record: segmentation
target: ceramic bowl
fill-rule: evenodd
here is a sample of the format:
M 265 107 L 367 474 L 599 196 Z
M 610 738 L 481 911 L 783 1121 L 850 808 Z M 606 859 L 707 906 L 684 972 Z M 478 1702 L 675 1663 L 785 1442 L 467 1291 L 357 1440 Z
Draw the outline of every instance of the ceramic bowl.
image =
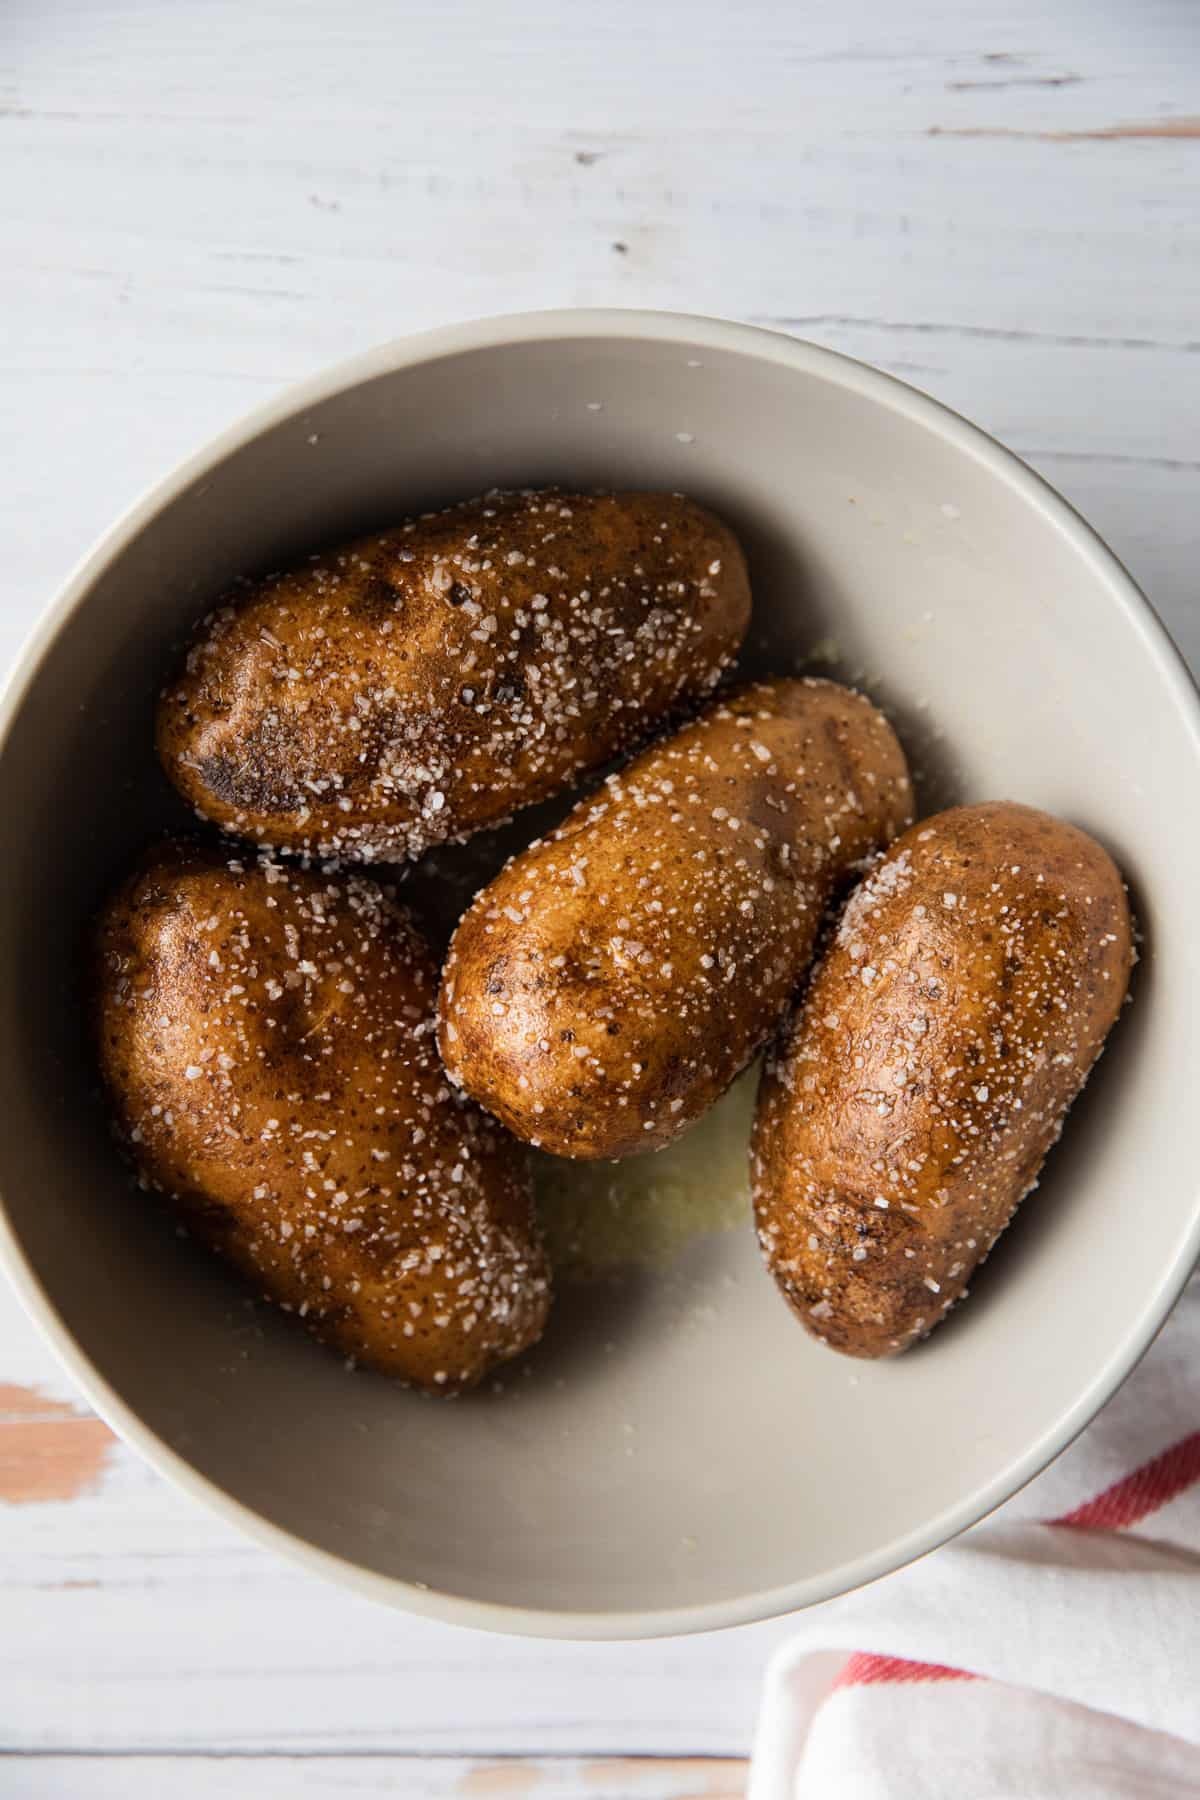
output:
M 1176 1299 L 1200 1247 L 1200 1110 L 1194 1100 L 1194 1020 L 1200 1004 L 1200 835 L 1191 830 L 1200 778 L 1198 701 L 1179 657 L 1127 573 L 1072 509 L 1014 456 L 929 398 L 852 360 L 786 337 L 704 319 L 620 312 L 565 312 L 464 324 L 386 346 L 285 392 L 179 468 L 109 532 L 48 612 L 7 691 L 0 749 L 0 1046 L 3 1258 L 26 1304 L 101 1415 L 185 1490 L 311 1570 L 400 1606 L 470 1624 L 531 1633 L 612 1637 L 671 1633 L 757 1619 L 837 1595 L 931 1549 L 1013 1494 L 1082 1428 L 1133 1367 Z M 748 547 L 756 602 L 748 668 L 814 667 L 868 684 L 909 744 L 928 809 L 949 799 L 1017 798 L 1065 816 L 1100 837 L 1126 873 L 1146 940 L 1133 998 L 1035 1193 L 956 1315 L 919 1350 L 875 1366 L 839 1358 L 805 1336 L 765 1275 L 748 1221 L 697 1201 L 695 1231 L 603 1283 L 565 1288 L 548 1342 L 502 1388 L 446 1405 L 346 1370 L 287 1320 L 256 1306 L 132 1185 L 110 1142 L 89 1051 L 77 960 L 89 915 L 147 837 L 186 816 L 157 771 L 151 740 L 154 698 L 189 627 L 235 575 L 491 486 L 551 483 L 682 489 L 724 514 Z

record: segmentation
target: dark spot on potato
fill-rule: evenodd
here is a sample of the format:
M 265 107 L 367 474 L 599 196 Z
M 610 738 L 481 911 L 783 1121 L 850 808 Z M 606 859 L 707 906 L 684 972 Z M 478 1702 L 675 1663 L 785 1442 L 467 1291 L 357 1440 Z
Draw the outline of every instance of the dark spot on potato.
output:
M 238 809 L 289 812 L 296 810 L 302 802 L 294 789 L 281 783 L 279 777 L 285 772 L 273 755 L 260 762 L 252 759 L 235 763 L 226 755 L 214 755 L 199 762 L 197 773 L 221 803 Z
M 395 583 L 386 576 L 376 571 L 365 573 L 356 591 L 353 610 L 356 615 L 370 623 L 377 624 L 394 614 L 399 594 Z

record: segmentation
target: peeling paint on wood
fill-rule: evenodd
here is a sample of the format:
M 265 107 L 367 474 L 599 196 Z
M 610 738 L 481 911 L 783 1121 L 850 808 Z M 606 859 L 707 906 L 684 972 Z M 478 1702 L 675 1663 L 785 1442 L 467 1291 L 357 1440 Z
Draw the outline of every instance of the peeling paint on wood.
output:
M 1170 140 L 1175 141 L 1200 140 L 1200 115 L 1080 129 L 1041 130 L 987 125 L 954 127 L 936 125 L 929 128 L 929 136 L 967 138 L 1015 138 L 1051 143 L 1098 141 Z
M 464 1773 L 458 1785 L 458 1792 L 467 1800 L 480 1800 L 503 1796 L 505 1800 L 521 1800 L 542 1782 L 544 1771 L 536 1765 L 526 1761 L 503 1760 L 495 1762 L 477 1765 Z
M 98 1419 L 64 1403 L 48 1399 L 35 1389 L 12 1384 L 0 1384 L 0 1500 L 11 1505 L 69 1501 L 92 1488 L 99 1480 L 115 1439 L 109 1428 Z
M 588 1790 L 588 1800 L 604 1800 L 610 1795 L 618 1800 L 622 1797 L 665 1793 L 667 1788 L 648 1785 L 652 1779 L 669 1780 L 671 1800 L 744 1800 L 749 1765 L 741 1758 L 696 1758 L 682 1759 L 614 1758 L 597 1759 L 580 1765 L 579 1778 Z

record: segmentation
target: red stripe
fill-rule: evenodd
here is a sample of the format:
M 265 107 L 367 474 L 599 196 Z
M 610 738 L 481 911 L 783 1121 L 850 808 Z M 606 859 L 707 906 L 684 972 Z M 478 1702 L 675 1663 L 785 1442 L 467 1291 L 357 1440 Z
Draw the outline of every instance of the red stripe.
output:
M 881 1683 L 908 1683 L 953 1680 L 972 1680 L 977 1678 L 966 1671 L 942 1665 L 867 1653 L 855 1653 L 850 1657 L 833 1684 L 835 1689 Z
M 1128 1529 L 1165 1505 L 1200 1480 L 1200 1430 L 1184 1438 L 1090 1500 L 1047 1523 L 1057 1526 L 1104 1530 Z M 851 1655 L 834 1682 L 834 1689 L 889 1683 L 912 1683 L 978 1679 L 969 1672 L 943 1665 L 860 1652 Z
M 1194 1432 L 1078 1508 L 1049 1522 L 1055 1525 L 1082 1528 L 1116 1530 L 1129 1528 L 1171 1501 L 1200 1479 L 1200 1432 Z

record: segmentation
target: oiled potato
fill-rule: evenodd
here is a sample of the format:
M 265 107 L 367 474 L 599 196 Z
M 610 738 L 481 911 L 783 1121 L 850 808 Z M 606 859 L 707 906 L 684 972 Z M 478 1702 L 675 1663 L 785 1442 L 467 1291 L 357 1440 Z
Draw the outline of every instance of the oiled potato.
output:
M 190 1229 L 240 1269 L 266 1297 L 299 1314 L 317 1337 L 378 1370 L 439 1392 L 462 1388 L 539 1337 L 548 1307 L 548 1274 L 533 1223 L 526 1153 L 480 1111 L 449 1091 L 432 1042 L 437 965 L 405 916 L 375 885 L 169 845 L 151 855 L 111 901 L 97 929 L 97 1003 L 100 1058 L 120 1130 L 147 1184 L 169 1195 Z
M 1082 831 L 1023 805 L 991 804 L 949 810 L 907 831 L 855 892 L 779 1052 L 763 1076 L 752 1150 L 752 1181 L 760 1240 L 770 1269 L 806 1328 L 838 1351 L 883 1357 L 905 1348 L 941 1321 L 1030 1188 L 1122 1005 L 1133 957 L 1129 911 L 1120 876 L 1106 852 Z
M 570 814 L 558 831 L 516 857 L 478 897 L 459 925 L 444 968 L 438 1040 L 449 1074 L 520 1136 L 562 1156 L 613 1159 L 664 1145 L 707 1110 L 775 1029 L 809 957 L 823 909 L 848 866 L 888 841 L 912 816 L 904 756 L 885 718 L 862 696 L 827 681 L 783 680 L 751 686 L 644 753 Z
M 731 532 L 713 516 L 676 494 L 575 494 L 549 491 L 489 495 L 319 556 L 245 588 L 206 620 L 180 674 L 163 693 L 158 718 L 158 749 L 168 776 L 201 813 L 243 839 L 362 861 L 413 858 L 435 843 L 467 835 L 565 787 L 579 773 L 644 740 L 669 710 L 708 693 L 737 651 L 748 622 L 750 599 L 744 558 Z

